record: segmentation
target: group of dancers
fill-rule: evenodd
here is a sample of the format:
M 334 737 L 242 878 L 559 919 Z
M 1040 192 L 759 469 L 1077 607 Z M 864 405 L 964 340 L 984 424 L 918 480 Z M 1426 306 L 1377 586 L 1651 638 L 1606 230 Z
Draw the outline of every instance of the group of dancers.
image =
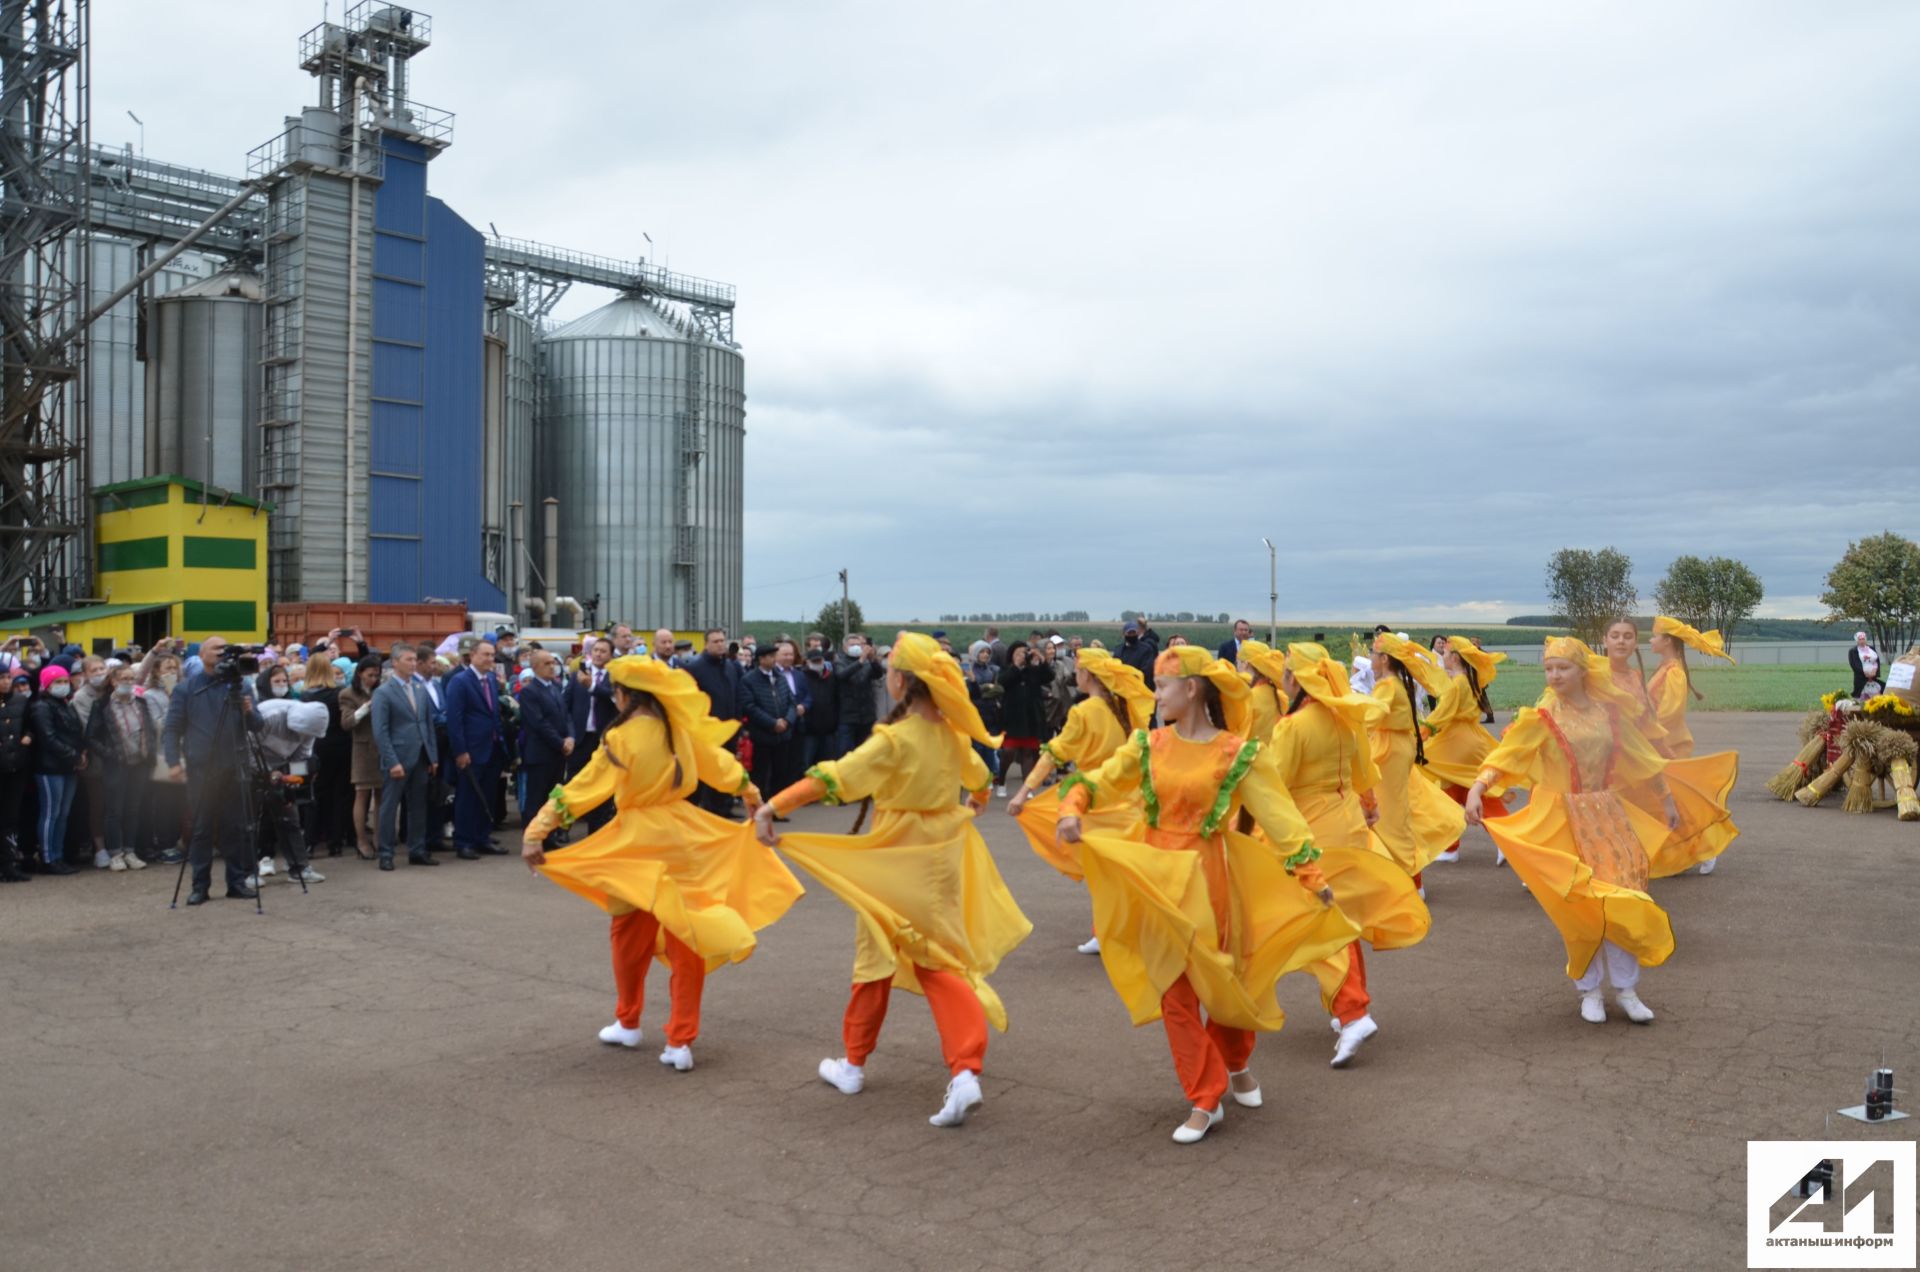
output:
M 1603 655 L 1570 636 L 1545 641 L 1546 692 L 1497 738 L 1482 723 L 1502 656 L 1459 636 L 1427 648 L 1387 631 L 1373 638 L 1368 692 L 1319 644 L 1241 642 L 1239 666 L 1185 645 L 1160 654 L 1152 679 L 1096 647 L 1078 655 L 1079 701 L 1007 806 L 1038 856 L 1088 889 L 1095 951 L 1135 1025 L 1161 1021 L 1190 1112 L 1172 1138 L 1194 1144 L 1222 1122 L 1226 1098 L 1245 1108 L 1263 1103 L 1250 1063 L 1258 1035 L 1283 1026 L 1274 986 L 1289 972 L 1314 976 L 1336 1039 L 1331 1065 L 1343 1068 L 1375 1033 L 1365 952 L 1411 947 L 1431 929 L 1422 876 L 1435 861 L 1456 859 L 1465 825 L 1481 825 L 1561 935 L 1583 1019 L 1605 1021 L 1604 984 L 1629 1021 L 1654 1019 L 1637 989 L 1641 967 L 1662 964 L 1675 949 L 1670 919 L 1648 892 L 1649 880 L 1712 866 L 1738 832 L 1728 811 L 1737 755 L 1693 756 L 1687 651 L 1727 658 L 1718 636 L 1661 616 L 1651 641 L 1659 666 L 1647 677 L 1637 629 L 1625 618 L 1606 629 Z M 859 1094 L 895 987 L 927 998 L 951 1079 L 932 1125 L 959 1127 L 979 1104 L 989 1026 L 1005 1031 L 1008 1013 L 987 979 L 1031 931 L 974 823 L 991 801 L 992 777 L 977 748 L 998 746 L 970 702 L 959 665 L 926 635 L 901 632 L 889 658 L 888 689 L 898 706 L 861 746 L 765 799 L 724 745 L 736 725 L 712 719 L 692 678 L 649 658 L 625 657 L 610 664 L 619 714 L 587 768 L 553 794 L 527 828 L 523 853 L 530 867 L 609 912 L 617 1008 L 602 1042 L 638 1048 L 646 971 L 657 953 L 671 968 L 664 1066 L 689 1071 L 706 973 L 752 954 L 756 933 L 779 919 L 803 892 L 787 861 L 846 902 L 856 918 L 856 953 L 841 1055 L 820 1061 L 819 1078 L 845 1095 Z M 782 832 L 777 820 L 815 801 L 871 807 L 872 828 L 846 835 Z M 746 826 L 705 813 L 689 799 L 700 784 L 741 795 L 753 814 Z M 546 852 L 545 837 L 609 800 L 617 816 L 580 843 Z

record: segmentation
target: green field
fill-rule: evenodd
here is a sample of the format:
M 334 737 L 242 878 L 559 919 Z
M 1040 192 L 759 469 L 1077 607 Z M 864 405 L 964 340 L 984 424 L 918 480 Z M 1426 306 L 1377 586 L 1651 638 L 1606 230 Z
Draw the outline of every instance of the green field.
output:
M 1556 630 L 1503 626 L 1478 626 L 1410 627 L 1409 634 L 1425 643 L 1435 634 L 1466 635 L 1491 646 L 1531 643 Z M 1080 636 L 1086 641 L 1098 640 L 1109 649 L 1119 646 L 1124 626 L 1119 623 L 1055 623 L 1009 622 L 999 624 L 1003 641 L 1025 639 L 1031 629 L 1057 630 L 1065 637 Z M 941 624 L 870 620 L 866 629 L 875 640 L 886 642 L 901 628 L 925 632 L 943 629 L 959 651 L 983 634 L 985 624 L 969 623 Z M 1325 634 L 1329 648 L 1336 657 L 1347 657 L 1350 632 L 1371 633 L 1372 621 L 1350 625 L 1280 626 L 1277 635 L 1280 644 L 1309 640 L 1317 633 Z M 1215 649 L 1231 635 L 1231 626 L 1217 623 L 1167 623 L 1153 624 L 1164 642 L 1178 634 L 1193 644 Z M 749 621 L 743 627 L 761 643 L 784 633 L 799 640 L 809 628 L 792 623 Z M 1254 638 L 1266 640 L 1265 623 L 1255 622 Z
M 1834 689 L 1850 689 L 1852 676 L 1846 666 L 1786 665 L 1750 666 L 1690 667 L 1694 683 L 1705 699 L 1690 702 L 1690 711 L 1801 711 L 1816 703 L 1822 694 Z M 1489 694 L 1497 708 L 1507 709 L 1536 702 L 1544 689 L 1544 677 L 1540 666 L 1503 666 Z M 1649 657 L 1648 668 L 1650 672 L 1656 663 Z

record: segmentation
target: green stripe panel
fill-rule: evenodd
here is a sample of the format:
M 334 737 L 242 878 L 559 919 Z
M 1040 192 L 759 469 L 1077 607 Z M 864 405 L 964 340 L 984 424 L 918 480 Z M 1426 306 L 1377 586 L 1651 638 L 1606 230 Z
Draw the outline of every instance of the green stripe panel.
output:
M 182 625 L 185 630 L 228 634 L 254 630 L 257 625 L 257 608 L 253 601 L 203 601 L 187 600 L 182 603 Z
M 184 536 L 183 561 L 184 567 L 253 570 L 256 566 L 256 541 L 251 539 L 199 536 Z
M 165 535 L 146 538 L 99 543 L 99 567 L 102 572 L 113 572 L 168 567 L 168 539 Z

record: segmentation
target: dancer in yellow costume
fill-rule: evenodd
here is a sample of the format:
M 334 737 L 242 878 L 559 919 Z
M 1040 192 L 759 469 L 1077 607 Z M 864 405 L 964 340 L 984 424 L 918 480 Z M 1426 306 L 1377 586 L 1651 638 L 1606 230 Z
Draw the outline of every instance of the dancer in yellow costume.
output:
M 820 1078 L 849 1096 L 863 1090 L 865 1062 L 875 1047 L 894 986 L 921 994 L 929 1001 L 951 1077 L 942 1107 L 930 1120 L 935 1126 L 959 1126 L 983 1099 L 979 1081 L 988 1041 L 987 1024 L 1006 1030 L 1006 1011 L 986 979 L 1032 929 L 1014 902 L 972 820 L 991 796 L 991 775 L 972 743 L 998 747 L 971 703 L 958 663 L 926 635 L 901 631 L 891 650 L 886 688 L 899 705 L 862 745 L 839 760 L 822 762 L 760 809 L 754 823 L 763 843 L 773 845 L 847 903 L 856 916 L 856 956 L 849 1004 L 843 1024 L 846 1055 L 821 1061 Z M 778 834 L 772 818 L 821 799 L 840 804 L 871 798 L 875 828 L 865 835 Z
M 1038 762 L 1006 809 L 1015 816 L 1034 851 L 1057 870 L 1075 880 L 1083 878 L 1076 851 L 1058 842 L 1059 795 L 1085 773 L 1097 769 L 1136 731 L 1150 726 L 1155 701 L 1140 672 L 1102 650 L 1084 649 L 1077 655 L 1076 685 L 1085 698 L 1073 706 L 1060 733 L 1042 745 Z M 1089 828 L 1104 833 L 1128 834 L 1141 815 L 1137 805 L 1115 805 L 1091 818 Z M 1040 790 L 1059 766 L 1072 764 L 1076 771 L 1059 788 Z M 1097 955 L 1100 949 L 1097 934 L 1077 947 L 1081 954 Z
M 1275 770 L 1294 798 L 1322 855 L 1319 863 L 1340 900 L 1341 909 L 1361 925 L 1361 937 L 1377 949 L 1401 948 L 1419 942 L 1430 928 L 1430 916 L 1413 885 L 1369 827 L 1379 814 L 1373 792 L 1379 780 L 1367 731 L 1387 710 L 1377 698 L 1352 691 L 1344 668 L 1317 644 L 1295 643 L 1282 658 L 1267 650 L 1254 654 L 1256 670 L 1280 686 L 1288 708 L 1270 738 Z M 1345 1067 L 1365 1041 L 1379 1031 L 1370 1011 L 1366 964 L 1358 941 L 1339 954 L 1312 967 L 1339 1039 L 1330 1066 Z
M 638 1048 L 647 968 L 656 951 L 669 962 L 671 1010 L 661 1062 L 680 1071 L 690 1070 L 706 973 L 752 954 L 756 932 L 780 918 L 803 890 L 780 860 L 752 839 L 752 828 L 714 816 L 690 802 L 697 785 L 740 794 L 754 807 L 761 797 L 735 758 L 721 747 L 738 723 L 712 719 L 709 701 L 690 675 L 650 659 L 628 656 L 610 663 L 617 715 L 590 761 L 572 781 L 555 789 L 524 832 L 522 853 L 530 868 L 610 913 L 617 1019 L 599 1033 L 602 1042 Z M 543 852 L 546 836 L 611 799 L 617 811 L 612 821 L 576 845 Z
M 1543 660 L 1547 689 L 1537 707 L 1520 709 L 1468 794 L 1465 809 L 1469 822 L 1484 825 L 1561 934 L 1567 953 L 1566 972 L 1581 993 L 1580 1013 L 1590 1023 L 1605 1021 L 1602 980 L 1611 980 L 1619 1007 L 1636 1023 L 1649 1023 L 1655 1016 L 1636 994 L 1641 967 L 1662 964 L 1674 950 L 1669 916 L 1646 894 L 1649 857 L 1679 820 L 1670 798 L 1665 800 L 1665 825 L 1622 796 L 1634 784 L 1663 790 L 1665 762 L 1629 720 L 1636 701 L 1612 682 L 1606 661 L 1575 638 L 1557 636 L 1546 641 Z M 1490 791 L 1525 787 L 1533 792 L 1524 810 L 1482 823 L 1483 798 Z
M 1387 708 L 1382 718 L 1371 727 L 1372 758 L 1381 775 L 1377 791 L 1379 815 L 1372 828 L 1391 856 L 1423 889 L 1423 869 L 1459 840 L 1465 822 L 1459 806 L 1447 798 L 1437 785 L 1415 775 L 1415 770 L 1429 763 L 1415 711 L 1414 692 L 1418 687 L 1436 699 L 1444 692 L 1449 678 L 1419 645 L 1389 632 L 1378 633 L 1373 644 L 1374 696 Z
M 1241 643 L 1239 650 L 1240 670 L 1250 676 L 1251 684 L 1248 705 L 1250 738 L 1265 745 L 1282 714 L 1277 679 L 1270 677 L 1263 668 L 1269 668 L 1281 658 L 1266 642 L 1249 639 Z
M 1222 1098 L 1229 1092 L 1244 1107 L 1261 1104 L 1260 1090 L 1247 1069 L 1257 1031 L 1278 1029 L 1285 1020 L 1272 995 L 1278 977 L 1338 953 L 1359 934 L 1359 927 L 1335 906 L 1305 824 L 1263 747 L 1245 738 L 1248 685 L 1235 668 L 1193 646 L 1168 649 L 1155 661 L 1156 697 L 1164 727 L 1136 734 L 1099 769 L 1062 796 L 1059 836 L 1079 849 L 1106 972 L 1137 1026 L 1161 1018 L 1180 1080 L 1193 1112 L 1172 1136 L 1178 1143 L 1195 1143 L 1223 1119 Z M 1145 814 L 1144 827 L 1133 836 L 1083 834 L 1082 814 L 1138 798 Z M 1233 831 L 1243 808 L 1266 835 L 1264 842 Z
M 1612 683 L 1633 700 L 1632 723 L 1669 762 L 1663 776 L 1679 814 L 1679 826 L 1651 856 L 1650 873 L 1655 879 L 1680 874 L 1698 865 L 1705 873 L 1739 834 L 1728 805 L 1738 776 L 1738 753 L 1728 752 L 1692 757 L 1690 732 L 1683 740 L 1687 755 L 1675 749 L 1651 694 L 1639 648 L 1638 630 L 1632 619 L 1623 617 L 1612 622 L 1605 631 L 1604 644 Z M 1649 815 L 1660 816 L 1663 794 L 1649 786 L 1636 786 L 1622 793 Z M 1690 687 L 1683 681 L 1665 686 L 1668 693 Z M 1686 626 L 1671 619 L 1659 619 L 1673 628 Z
M 1461 804 L 1497 740 L 1481 721 L 1490 709 L 1486 690 L 1497 677 L 1497 666 L 1507 655 L 1483 651 L 1465 636 L 1446 637 L 1447 649 L 1441 665 L 1450 678 L 1424 721 L 1426 765 L 1417 770 L 1436 784 L 1457 804 Z M 1503 802 L 1491 797 L 1483 802 L 1486 816 L 1501 816 L 1507 812 Z M 1460 844 L 1458 839 L 1435 859 L 1448 863 L 1458 861 Z M 1497 852 L 1495 864 L 1504 864 Z

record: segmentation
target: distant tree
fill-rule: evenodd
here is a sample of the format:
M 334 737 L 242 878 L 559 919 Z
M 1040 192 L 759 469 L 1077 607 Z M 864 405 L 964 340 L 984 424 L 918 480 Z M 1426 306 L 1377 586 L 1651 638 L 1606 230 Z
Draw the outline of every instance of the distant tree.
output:
M 1750 618 L 1764 596 L 1763 584 L 1750 568 L 1738 560 L 1717 556 L 1704 559 L 1689 554 L 1676 559 L 1655 589 L 1654 598 L 1660 610 L 1703 630 L 1720 630 L 1729 649 L 1733 646 L 1736 627 Z
M 815 621 L 815 628 L 827 637 L 830 644 L 837 647 L 842 645 L 848 632 L 863 630 L 865 622 L 858 600 L 849 600 L 847 607 L 848 614 L 843 614 L 842 600 L 835 598 L 823 605 Z M 844 621 L 850 616 L 850 623 Z
M 1920 544 L 1889 531 L 1851 544 L 1826 577 L 1826 590 L 1819 599 L 1828 607 L 1829 619 L 1841 619 L 1860 624 L 1888 663 L 1920 640 Z
M 1547 595 L 1557 604 L 1573 633 L 1591 645 L 1597 645 L 1609 621 L 1621 615 L 1631 615 L 1639 599 L 1631 580 L 1631 559 L 1611 546 L 1597 551 L 1567 548 L 1557 552 L 1548 560 L 1545 579 Z

